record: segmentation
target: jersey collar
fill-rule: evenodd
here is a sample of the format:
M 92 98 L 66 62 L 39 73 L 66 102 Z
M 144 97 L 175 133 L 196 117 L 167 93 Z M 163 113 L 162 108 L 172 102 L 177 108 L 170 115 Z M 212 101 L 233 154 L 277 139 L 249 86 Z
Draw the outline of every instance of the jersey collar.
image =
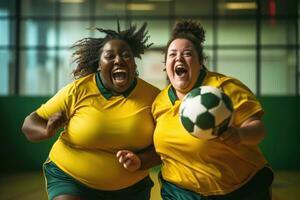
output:
M 195 87 L 200 87 L 202 84 L 205 77 L 207 73 L 207 72 L 206 68 L 202 68 L 200 71 L 197 81 L 192 89 L 197 88 Z M 175 93 L 175 89 L 171 85 L 168 90 L 168 95 L 170 100 L 172 104 L 173 105 L 174 105 L 176 100 L 178 99 Z
M 107 100 L 111 97 L 113 96 L 112 92 L 106 88 L 105 87 L 102 81 L 100 76 L 100 72 L 97 72 L 96 75 L 96 83 L 98 88 L 100 92 Z M 127 90 L 120 94 L 121 96 L 122 94 L 125 98 L 129 96 L 129 95 L 133 90 L 137 84 L 137 78 L 135 78 L 133 82 L 129 88 Z

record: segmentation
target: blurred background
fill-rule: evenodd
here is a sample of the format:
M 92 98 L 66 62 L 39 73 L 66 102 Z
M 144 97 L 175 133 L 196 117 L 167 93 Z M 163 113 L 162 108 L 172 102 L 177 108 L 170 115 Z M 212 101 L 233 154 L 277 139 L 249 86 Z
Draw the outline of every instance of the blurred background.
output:
M 275 170 L 274 200 L 288 200 L 299 199 L 300 177 L 299 117 L 300 111 L 300 62 L 299 58 L 300 20 L 300 4 L 298 0 L 138 0 L 0 0 L 0 125 L 1 129 L 0 152 L 1 163 L 0 168 L 0 199 L 46 199 L 45 194 L 41 166 L 47 155 L 55 138 L 49 141 L 34 144 L 27 141 L 21 131 L 21 126 L 25 117 L 65 85 L 72 81 L 71 73 L 75 66 L 71 57 L 72 53 L 71 46 L 76 41 L 86 37 L 97 37 L 102 36 L 93 28 L 98 27 L 116 29 L 118 19 L 122 28 L 128 27 L 130 23 L 140 25 L 144 22 L 148 22 L 150 41 L 155 44 L 137 62 L 140 77 L 162 89 L 167 84 L 163 61 L 163 51 L 169 37 L 174 22 L 179 19 L 193 19 L 201 22 L 206 30 L 206 38 L 204 51 L 207 57 L 206 64 L 207 68 L 237 78 L 243 82 L 255 93 L 265 109 L 265 121 L 268 134 L 260 147 Z M 157 183 L 152 199 L 159 199 Z M 153 178 L 157 170 L 153 170 Z

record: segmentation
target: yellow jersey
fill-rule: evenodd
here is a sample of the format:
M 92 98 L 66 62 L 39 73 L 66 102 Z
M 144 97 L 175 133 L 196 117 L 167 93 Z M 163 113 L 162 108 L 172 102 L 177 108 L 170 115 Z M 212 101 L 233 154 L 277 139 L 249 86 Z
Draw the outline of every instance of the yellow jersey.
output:
M 118 161 L 115 154 L 119 149 L 127 149 L 135 152 L 143 149 L 153 144 L 154 121 L 151 112 L 151 106 L 156 96 L 159 92 L 159 89 L 140 79 L 136 79 L 129 89 L 119 96 L 113 96 L 110 91 L 105 88 L 100 78 L 99 72 L 82 78 L 67 85 L 48 101 L 36 110 L 37 114 L 46 120 L 53 114 L 59 111 L 63 111 L 67 115 L 68 121 L 57 141 L 54 144 L 50 152 L 49 157 L 62 170 L 82 183 L 92 188 L 103 190 L 116 190 L 128 187 L 136 183 L 148 175 L 148 171 L 128 172 Z
M 162 162 L 161 172 L 164 179 L 180 187 L 206 195 L 219 195 L 226 194 L 235 190 L 242 186 L 254 176 L 258 170 L 264 167 L 267 161 L 257 146 L 233 145 L 229 145 L 222 143 L 219 139 L 205 140 L 199 139 L 192 136 L 187 132 L 181 124 L 179 117 L 179 109 L 181 101 L 177 99 L 173 89 L 170 84 L 158 95 L 153 104 L 152 111 L 156 123 L 156 127 L 154 133 L 154 143 L 157 153 L 161 156 Z M 236 79 L 202 69 L 195 87 L 203 85 L 213 86 L 221 89 L 231 98 L 234 108 L 234 112 L 232 126 L 239 127 L 244 120 L 259 112 L 263 113 L 262 107 L 250 90 L 244 85 Z

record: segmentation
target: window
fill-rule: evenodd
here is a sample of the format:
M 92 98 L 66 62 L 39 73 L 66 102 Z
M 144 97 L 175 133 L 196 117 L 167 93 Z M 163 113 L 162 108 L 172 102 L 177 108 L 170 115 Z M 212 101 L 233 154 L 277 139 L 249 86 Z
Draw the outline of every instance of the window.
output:
M 295 0 L 287 1 L 260 1 L 259 6 L 255 0 L 246 1 L 242 0 L 234 1 L 219 0 L 213 1 L 207 0 L 199 2 L 198 0 L 132 0 L 128 1 L 114 0 L 82 0 L 78 1 L 46 0 L 1 0 L 0 5 L 0 64 L 1 68 L 0 81 L 0 95 L 52 95 L 59 89 L 73 80 L 71 74 L 76 64 L 72 62 L 71 56 L 73 51 L 70 47 L 77 41 L 83 38 L 104 36 L 94 28 L 98 27 L 110 29 L 116 29 L 118 19 L 122 30 L 131 23 L 139 25 L 147 21 L 150 38 L 149 42 L 155 43 L 140 60 L 136 60 L 141 78 L 146 80 L 161 88 L 167 84 L 163 61 L 164 57 L 162 53 L 169 38 L 174 22 L 179 19 L 190 19 L 197 20 L 203 25 L 206 32 L 206 39 L 204 43 L 204 52 L 207 57 L 205 64 L 210 69 L 239 79 L 243 82 L 255 93 L 259 95 L 299 95 L 300 91 L 300 53 L 299 49 L 300 27 L 299 2 Z M 276 4 L 276 11 L 271 9 L 274 3 Z M 20 5 L 15 4 L 20 1 Z

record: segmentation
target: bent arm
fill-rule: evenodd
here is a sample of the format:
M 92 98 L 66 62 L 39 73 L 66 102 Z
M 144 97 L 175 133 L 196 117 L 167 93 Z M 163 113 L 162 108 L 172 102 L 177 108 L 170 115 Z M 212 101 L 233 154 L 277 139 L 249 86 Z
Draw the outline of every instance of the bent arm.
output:
M 135 153 L 131 151 L 127 150 L 119 150 L 116 155 L 118 159 L 119 163 L 123 165 L 123 167 L 129 171 L 146 170 L 151 168 L 161 163 L 161 160 L 158 154 L 156 153 L 153 145 L 151 145 L 151 146 L 139 152 Z
M 220 139 L 224 142 L 228 144 L 240 144 L 252 146 L 257 145 L 262 141 L 266 134 L 263 121 L 262 120 L 260 114 L 257 114 L 250 117 L 246 120 L 237 128 L 231 127 L 220 136 Z
M 55 135 L 55 134 L 59 129 L 63 127 L 66 121 L 66 119 L 65 115 L 61 112 L 56 113 L 51 116 L 48 120 L 46 120 L 40 117 L 36 112 L 33 112 L 27 116 L 24 121 L 22 127 L 22 131 L 25 135 L 28 140 L 32 142 L 37 142 L 49 139 L 50 138 Z
M 160 164 L 161 162 L 160 156 L 156 153 L 154 146 L 153 145 L 138 153 L 138 157 L 140 158 L 141 162 L 140 170 L 150 169 L 151 168 L 155 166 Z
M 266 134 L 263 121 L 259 118 L 256 116 L 254 116 L 243 122 L 239 129 L 239 134 L 241 138 L 241 144 L 248 145 L 257 145 L 262 141 Z

